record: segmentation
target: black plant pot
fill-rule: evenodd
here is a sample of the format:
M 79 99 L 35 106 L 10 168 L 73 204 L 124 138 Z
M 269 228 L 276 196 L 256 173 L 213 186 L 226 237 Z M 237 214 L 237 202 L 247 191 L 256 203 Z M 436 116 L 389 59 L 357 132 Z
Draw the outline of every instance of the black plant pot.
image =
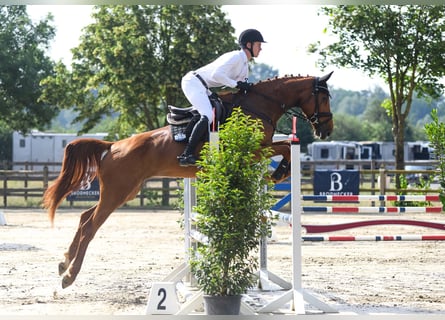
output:
M 229 296 L 222 296 L 204 295 L 204 301 L 205 313 L 208 315 L 239 315 L 240 311 L 241 295 Z

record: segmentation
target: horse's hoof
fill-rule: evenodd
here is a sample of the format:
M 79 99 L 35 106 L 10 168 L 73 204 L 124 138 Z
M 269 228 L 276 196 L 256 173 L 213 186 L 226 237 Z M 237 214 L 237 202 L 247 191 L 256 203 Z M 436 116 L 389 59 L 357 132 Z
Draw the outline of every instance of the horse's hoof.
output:
M 274 172 L 272 173 L 271 178 L 275 181 L 280 181 L 286 179 L 290 171 L 290 163 L 284 158 L 283 158 Z
M 62 282 L 62 288 L 64 289 L 71 285 L 73 283 L 73 279 L 69 276 L 67 275 L 63 277 Z
M 66 264 L 64 262 L 60 262 L 62 263 L 59 263 L 58 268 L 59 276 L 61 276 L 67 269 Z

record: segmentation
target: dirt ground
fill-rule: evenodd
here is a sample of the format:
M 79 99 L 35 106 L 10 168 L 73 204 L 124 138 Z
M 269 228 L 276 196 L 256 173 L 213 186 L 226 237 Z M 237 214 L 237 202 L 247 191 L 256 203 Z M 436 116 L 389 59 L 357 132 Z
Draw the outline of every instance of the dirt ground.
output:
M 184 261 L 184 234 L 178 222 L 181 213 L 175 211 L 139 211 L 117 210 L 106 222 L 90 245 L 81 272 L 73 285 L 65 290 L 61 288 L 57 267 L 71 241 L 78 223 L 80 210 L 62 210 L 56 215 L 55 228 L 51 228 L 45 212 L 41 210 L 2 210 L 8 224 L 0 227 L 0 315 L 76 315 L 80 314 L 115 315 L 125 314 L 144 315 L 152 282 L 160 281 Z M 356 314 L 413 314 L 424 313 L 445 314 L 445 241 L 356 241 L 352 242 L 305 242 L 302 247 L 302 287 L 341 312 Z M 273 229 L 276 241 L 269 244 L 267 269 L 286 280 L 291 282 L 291 227 L 280 224 Z M 361 228 L 340 232 L 336 234 L 364 235 L 445 234 L 445 231 L 406 226 L 393 225 Z M 302 216 L 302 223 L 324 224 L 383 218 L 369 215 L 341 215 L 314 214 Z M 398 218 L 445 222 L 444 214 L 406 214 L 389 218 Z

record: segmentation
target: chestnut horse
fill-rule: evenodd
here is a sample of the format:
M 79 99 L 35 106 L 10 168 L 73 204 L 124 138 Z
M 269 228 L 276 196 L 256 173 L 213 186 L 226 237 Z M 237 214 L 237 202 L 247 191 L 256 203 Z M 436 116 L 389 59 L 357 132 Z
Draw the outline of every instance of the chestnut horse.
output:
M 61 171 L 57 179 L 47 189 L 43 197 L 43 206 L 48 209 L 49 218 L 53 225 L 55 212 L 63 199 L 72 192 L 78 190 L 85 181 L 90 181 L 97 176 L 100 188 L 100 198 L 98 203 L 82 213 L 77 231 L 71 244 L 65 255 L 65 261 L 59 264 L 59 274 L 63 275 L 62 288 L 70 286 L 75 280 L 80 270 L 88 245 L 100 227 L 114 210 L 135 197 L 139 191 L 142 183 L 150 177 L 194 177 L 197 167 L 182 167 L 178 165 L 177 156 L 183 152 L 184 144 L 173 141 L 170 126 L 164 127 L 142 133 L 114 142 L 103 141 L 98 139 L 80 138 L 66 145 Z M 302 112 L 301 116 L 311 123 L 316 136 L 323 139 L 329 136 L 333 129 L 333 122 L 330 110 L 330 97 L 327 84 L 332 72 L 324 77 L 301 77 L 289 76 L 261 81 L 253 85 L 248 93 L 226 93 L 221 95 L 222 101 L 241 108 L 247 114 L 262 121 L 265 135 L 263 145 L 271 147 L 274 155 L 282 154 L 285 160 L 290 161 L 290 146 L 288 141 L 271 143 L 278 119 L 291 108 L 299 107 Z M 289 174 L 289 165 L 287 165 L 285 179 Z

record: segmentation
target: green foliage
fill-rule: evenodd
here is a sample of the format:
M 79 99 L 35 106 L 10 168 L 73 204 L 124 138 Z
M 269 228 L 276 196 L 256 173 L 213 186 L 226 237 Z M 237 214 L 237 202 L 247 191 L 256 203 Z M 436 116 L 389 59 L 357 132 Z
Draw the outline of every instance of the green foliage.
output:
M 162 197 L 161 192 L 157 191 L 159 190 L 154 190 L 143 188 L 140 192 L 141 196 L 143 196 L 145 200 L 146 198 L 146 203 L 145 205 L 149 207 L 152 206 L 161 206 L 162 204 Z
M 439 121 L 445 121 L 445 96 L 440 97 L 442 98 L 436 99 L 430 99 L 422 98 L 424 99 L 416 98 L 413 101 L 413 108 L 410 113 L 409 118 L 409 122 L 416 128 L 421 128 L 423 131 L 425 124 L 432 122 L 431 121 L 431 109 L 437 109 L 438 111 L 437 116 Z
M 307 150 L 307 145 L 311 143 L 315 140 L 315 135 L 314 137 L 313 129 L 309 122 L 299 119 L 297 125 L 297 135 L 300 139 L 301 143 L 301 150 L 305 153 Z M 288 135 L 292 133 L 292 115 L 284 114 L 279 120 L 277 124 L 277 133 L 284 134 Z
M 26 6 L 0 6 L 0 111 L 0 127 L 27 133 L 32 129 L 43 129 L 50 124 L 51 119 L 57 114 L 58 109 L 39 100 L 41 89 L 39 82 L 44 78 L 52 74 L 53 70 L 53 62 L 45 55 L 45 51 L 49 46 L 49 42 L 54 36 L 55 30 L 50 24 L 52 17 L 50 16 L 34 25 L 26 11 Z
M 394 206 L 403 207 L 421 207 L 432 206 L 431 202 L 427 201 L 410 201 L 402 200 L 400 201 L 394 201 Z M 407 175 L 400 174 L 399 177 L 400 185 L 400 189 L 403 190 L 397 193 L 400 195 L 406 195 L 410 186 L 410 184 L 406 176 Z M 419 181 L 415 188 L 419 189 L 427 190 L 430 188 L 432 177 L 428 178 L 420 177 Z M 410 194 L 414 194 L 425 195 L 425 192 L 416 193 L 410 190 Z
M 438 161 L 438 166 L 437 166 L 439 178 L 439 182 L 441 187 L 440 198 L 445 211 L 445 138 L 445 123 L 440 121 L 438 117 L 438 110 L 434 108 L 431 112 L 432 122 L 425 125 L 425 130 L 430 142 L 431 147 L 433 147 L 435 151 L 435 157 Z
M 199 164 L 203 169 L 198 172 L 196 183 L 197 204 L 195 209 L 198 214 L 197 223 L 198 230 L 208 238 L 208 245 L 198 247 L 197 251 L 191 260 L 192 270 L 196 277 L 198 284 L 206 294 L 215 295 L 236 295 L 244 293 L 252 284 L 258 263 L 251 253 L 258 249 L 260 236 L 268 234 L 270 230 L 270 221 L 264 217 L 264 213 L 269 210 L 273 202 L 273 198 L 271 194 L 265 191 L 265 187 L 270 186 L 268 168 L 270 153 L 269 148 L 261 149 L 261 142 L 264 136 L 261 122 L 243 114 L 238 107 L 219 132 L 219 143 L 218 147 L 206 145 L 201 153 Z
M 331 64 L 361 70 L 370 75 L 378 75 L 387 82 L 390 95 L 385 107 L 392 118 L 392 129 L 394 140 L 396 144 L 396 169 L 403 169 L 403 162 L 406 121 L 411 109 L 414 92 L 422 96 L 440 97 L 444 89 L 444 84 L 440 81 L 445 74 L 445 62 L 443 33 L 445 26 L 445 5 L 406 5 L 402 6 L 386 5 L 362 5 L 358 6 L 342 5 L 333 7 L 325 7 L 321 10 L 330 17 L 329 26 L 333 34 L 338 37 L 338 41 L 322 48 L 317 44 L 312 45 L 310 49 L 313 53 L 318 51 L 321 56 L 320 63 L 323 68 Z M 400 185 L 398 179 L 395 185 Z
M 388 5 L 365 5 L 357 6 L 343 5 L 334 7 L 323 7 L 322 12 L 330 17 L 329 24 L 330 29 L 334 35 L 338 36 L 340 40 L 320 50 L 316 45 L 311 47 L 313 51 L 317 50 L 327 60 L 319 59 L 323 67 L 332 63 L 365 71 L 370 75 L 376 74 L 384 78 L 388 83 L 390 87 L 405 84 L 402 88 L 397 88 L 407 97 L 414 84 L 418 92 L 428 95 L 440 96 L 444 85 L 439 82 L 445 71 L 445 58 L 443 54 L 443 36 L 445 5 L 404 5 L 400 6 Z
M 160 5 L 113 5 L 113 6 L 96 6 L 93 15 L 95 22 L 84 29 L 80 45 L 73 49 L 73 61 L 70 70 L 62 65 L 58 65 L 56 75 L 48 78 L 44 81 L 45 91 L 42 99 L 68 109 L 73 106 L 78 115 L 75 121 L 83 123 L 82 132 L 87 132 L 105 117 L 115 114 L 117 118 L 111 129 L 122 137 L 138 132 L 154 129 L 164 125 L 168 105 L 183 105 L 187 103 L 180 88 L 181 79 L 184 74 L 209 62 L 224 52 L 236 49 L 237 45 L 233 35 L 234 29 L 219 6 Z
M 0 161 L 7 160 L 12 160 L 12 132 L 6 128 L 4 127 L 0 127 Z M 2 170 L 6 170 L 11 168 L 4 168 L 4 167 L 0 165 Z
M 333 140 L 351 140 L 360 141 L 367 140 L 368 135 L 361 129 L 363 126 L 363 122 L 358 118 L 354 116 L 348 115 L 337 115 L 335 119 L 335 129 L 332 134 L 330 138 Z M 355 138 L 351 139 L 351 133 L 352 133 Z
M 384 106 L 386 101 L 390 102 L 388 94 L 384 92 L 381 88 L 375 88 L 371 90 L 353 91 L 341 89 L 331 89 L 333 97 L 331 104 L 331 108 L 334 115 L 335 123 L 335 129 L 331 138 L 333 140 L 361 140 L 359 139 L 378 141 L 394 141 L 392 130 L 392 120 Z M 415 96 L 412 103 L 412 108 L 406 124 L 404 133 L 406 141 L 427 140 L 424 130 L 424 124 L 428 122 L 430 118 L 430 112 L 432 108 L 443 110 L 444 98 L 434 99 L 428 99 Z M 348 123 L 351 116 L 357 121 L 361 123 L 358 127 Z M 445 113 L 442 111 L 439 117 L 445 119 Z

